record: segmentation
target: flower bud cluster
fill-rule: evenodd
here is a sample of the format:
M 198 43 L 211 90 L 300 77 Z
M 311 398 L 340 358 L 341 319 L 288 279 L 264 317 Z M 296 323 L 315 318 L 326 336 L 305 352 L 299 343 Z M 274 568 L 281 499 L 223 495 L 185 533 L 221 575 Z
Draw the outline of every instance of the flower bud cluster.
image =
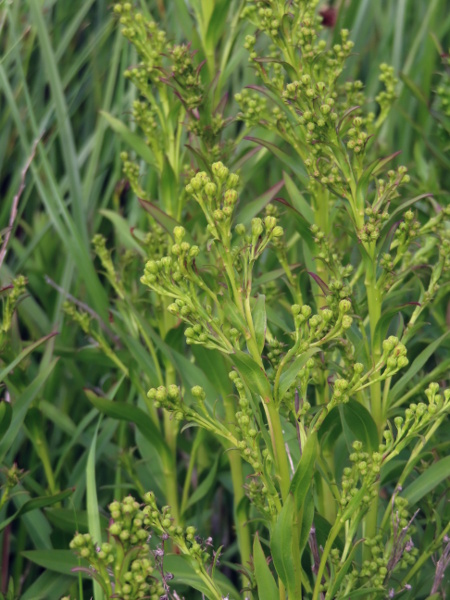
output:
M 90 534 L 76 534 L 69 546 L 82 558 L 88 561 L 91 569 L 102 579 L 104 588 L 116 593 L 126 600 L 132 600 L 143 598 L 159 599 L 164 590 L 163 585 L 155 575 L 155 564 L 147 544 L 149 536 L 148 525 L 145 521 L 145 515 L 139 503 L 129 495 L 122 502 L 115 501 L 110 504 L 111 521 L 108 528 L 109 538 L 108 542 L 95 545 Z
M 205 567 L 210 560 L 209 548 L 211 545 L 211 539 L 203 540 L 196 534 L 196 528 L 193 526 L 182 527 L 175 524 L 170 506 L 164 506 L 160 509 L 158 508 L 155 496 L 153 492 L 148 492 L 144 495 L 143 520 L 145 525 L 156 532 L 164 540 L 171 538 L 175 544 L 183 554 L 193 561 L 197 568 Z M 164 549 L 160 548 L 156 553 L 164 553 Z
M 369 136 L 362 128 L 364 123 L 363 117 L 357 116 L 352 119 L 352 126 L 346 131 L 347 137 L 347 148 L 353 151 L 357 155 L 364 152 L 365 146 Z
M 241 111 L 238 115 L 238 119 L 245 122 L 246 127 L 250 128 L 259 124 L 263 118 L 265 120 L 269 118 L 267 111 L 267 99 L 255 93 L 250 93 L 249 89 L 244 89 L 240 92 L 236 93 L 234 97 L 239 106 Z
M 139 67 L 134 67 L 129 71 L 125 72 L 130 76 L 137 79 L 142 78 L 144 82 L 152 76 L 158 82 L 160 75 L 160 69 L 162 66 L 162 53 L 166 51 L 168 46 L 165 32 L 158 29 L 157 24 L 153 21 L 146 19 L 141 13 L 136 11 L 131 2 L 125 1 L 114 4 L 114 12 L 118 15 L 120 24 L 123 26 L 122 33 L 136 48 L 143 62 Z
M 156 117 L 156 113 L 153 107 L 148 101 L 140 100 L 136 100 L 133 102 L 132 111 L 133 119 L 145 135 L 146 143 L 152 147 L 156 144 L 161 143 L 161 133 Z
M 358 233 L 359 241 L 376 243 L 380 236 L 382 228 L 389 218 L 389 214 L 385 209 L 383 211 L 376 207 L 368 207 L 365 211 L 366 220 L 363 228 Z
M 261 471 L 262 467 L 262 459 L 259 446 L 259 434 L 250 403 L 246 393 L 244 384 L 236 371 L 231 371 L 229 376 L 238 392 L 239 398 L 238 404 L 239 408 L 235 415 L 237 427 L 239 434 L 238 449 L 245 460 L 250 463 L 255 472 Z
M 77 310 L 76 306 L 72 303 L 67 301 L 63 305 L 63 309 L 67 316 L 68 316 L 75 322 L 76 322 L 85 334 L 91 334 L 91 318 L 88 313 L 83 311 Z
M 235 207 L 238 200 L 238 194 L 236 189 L 239 183 L 239 175 L 230 172 L 221 162 L 216 162 L 212 164 L 211 169 L 213 178 L 211 179 L 206 172 L 199 172 L 194 176 L 186 187 L 186 192 L 194 198 L 200 205 L 208 221 L 208 229 L 210 234 L 215 238 L 230 238 L 230 225 Z
M 96 234 L 92 240 L 92 244 L 94 248 L 95 253 L 99 259 L 103 268 L 105 271 L 107 279 L 113 287 L 117 294 L 121 297 L 123 296 L 123 287 L 115 268 L 111 256 L 111 251 L 106 248 L 106 240 L 104 236 L 100 234 Z
M 175 421 L 182 421 L 192 417 L 193 416 L 193 412 L 183 401 L 181 394 L 180 388 L 174 384 L 171 384 L 167 389 L 164 385 L 157 388 L 152 388 L 148 391 L 147 396 L 149 399 L 153 401 L 155 408 L 163 408 L 173 414 Z
M 342 490 L 340 500 L 340 512 L 347 518 L 353 519 L 357 522 L 359 517 L 356 513 L 360 512 L 364 513 L 377 493 L 374 483 L 379 477 L 383 457 L 380 452 L 374 452 L 370 454 L 363 450 L 363 445 L 359 440 L 352 443 L 353 452 L 348 456 L 353 466 L 344 468 L 341 485 Z M 348 508 L 354 508 L 356 514 L 353 514 Z
M 143 199 L 147 199 L 147 194 L 141 186 L 139 182 L 140 172 L 138 164 L 130 160 L 129 156 L 127 152 L 121 152 L 120 157 L 123 162 L 123 172 L 133 191 L 139 198 Z
M 384 88 L 375 98 L 380 107 L 382 115 L 386 115 L 397 97 L 396 92 L 398 81 L 394 74 L 394 68 L 386 63 L 380 64 L 380 73 L 379 80 L 384 84 Z
M 25 291 L 27 281 L 24 276 L 20 275 L 13 280 L 11 286 L 9 286 L 9 292 L 4 305 L 2 317 L 1 332 L 6 333 L 11 327 L 13 316 L 18 303 L 19 299 Z
M 408 365 L 409 361 L 406 356 L 406 347 L 400 342 L 396 336 L 389 336 L 389 338 L 385 340 L 382 345 L 383 352 L 382 359 L 386 363 L 385 373 L 391 375 Z

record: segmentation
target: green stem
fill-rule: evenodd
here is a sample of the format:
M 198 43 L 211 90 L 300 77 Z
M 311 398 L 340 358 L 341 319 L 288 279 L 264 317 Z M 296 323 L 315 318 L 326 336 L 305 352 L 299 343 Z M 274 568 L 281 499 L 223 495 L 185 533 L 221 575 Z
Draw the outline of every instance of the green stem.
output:
M 231 474 L 233 489 L 233 495 L 235 522 L 236 532 L 242 565 L 245 567 L 251 563 L 252 547 L 246 503 L 242 501 L 245 497 L 244 486 L 244 477 L 242 461 L 239 453 L 233 449 L 228 452 L 228 458 L 230 465 Z M 235 422 L 235 416 L 236 408 L 233 398 L 224 394 L 223 396 L 227 423 L 231 424 Z M 242 583 L 245 587 L 249 583 L 243 573 L 242 578 Z M 228 448 L 231 445 L 227 444 Z
M 180 523 L 179 498 L 177 480 L 176 462 L 178 425 L 176 421 L 172 420 L 168 412 L 164 410 L 164 429 L 165 439 L 170 450 L 170 458 L 163 458 L 163 466 L 165 478 L 167 503 L 171 506 L 174 519 L 178 526 Z M 165 367 L 166 373 L 166 388 L 175 382 L 175 370 L 172 364 L 166 361 Z
M 382 353 L 381 340 L 375 336 L 376 328 L 381 316 L 382 294 L 377 284 L 376 275 L 376 261 L 373 255 L 367 262 L 365 283 L 368 301 L 369 321 L 371 340 L 371 344 L 372 364 L 376 365 L 379 363 Z M 378 379 L 371 384 L 370 389 L 371 414 L 377 426 L 378 432 L 380 437 L 384 427 L 384 421 L 381 390 L 381 381 Z M 375 483 L 377 492 L 372 501 L 368 512 L 364 520 L 364 535 L 368 538 L 372 538 L 376 536 L 377 529 L 379 494 L 379 482 Z M 364 559 L 370 559 L 370 548 L 365 545 L 364 552 Z M 374 249 L 372 254 L 376 254 Z
M 264 403 L 264 406 L 268 420 L 269 428 L 274 456 L 276 472 L 278 478 L 283 501 L 285 500 L 288 494 L 290 485 L 290 474 L 288 460 L 284 444 L 284 440 L 280 417 L 278 410 L 272 398 L 271 398 L 268 403 Z
M 342 526 L 341 522 L 338 519 L 330 531 L 326 544 L 321 557 L 312 599 L 313 600 L 318 600 L 319 598 L 321 584 L 329 554 L 332 548 L 334 541 L 339 533 Z

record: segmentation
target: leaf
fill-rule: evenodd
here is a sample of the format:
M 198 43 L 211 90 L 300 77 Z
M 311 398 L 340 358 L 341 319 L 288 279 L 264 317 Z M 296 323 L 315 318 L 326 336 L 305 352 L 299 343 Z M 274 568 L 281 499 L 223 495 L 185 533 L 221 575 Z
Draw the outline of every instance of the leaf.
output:
M 100 545 L 102 542 L 102 534 L 99 515 L 99 507 L 97 495 L 96 474 L 96 449 L 98 433 L 102 418 L 102 416 L 100 416 L 92 441 L 89 451 L 86 467 L 86 495 L 87 511 L 89 532 L 94 543 Z M 94 600 L 102 600 L 103 596 L 102 589 L 98 582 L 94 580 L 93 583 Z
M 300 370 L 312 356 L 321 350 L 318 348 L 311 348 L 301 355 L 295 358 L 295 359 L 290 365 L 282 374 L 280 378 L 280 382 L 278 390 L 278 396 L 281 401 L 283 399 L 285 394 L 294 382 Z
M 305 498 L 304 504 L 301 513 L 301 525 L 299 541 L 299 545 L 300 555 L 302 556 L 310 535 L 310 531 L 313 524 L 315 512 L 313 495 L 310 489 Z
M 166 570 L 174 575 L 174 585 L 176 586 L 177 583 L 184 584 L 197 590 L 204 594 L 206 598 L 216 600 L 216 596 L 212 596 L 208 588 L 200 577 L 195 572 L 193 568 L 185 557 L 179 555 L 167 554 L 164 558 L 164 566 Z M 230 600 L 240 600 L 240 595 L 228 579 L 217 571 L 214 576 L 214 580 L 224 596 L 229 595 Z
M 44 337 L 26 347 L 23 351 L 18 354 L 15 359 L 4 368 L 0 373 L 0 382 L 3 382 L 5 378 L 15 367 L 19 365 L 21 361 L 25 359 L 28 355 L 41 345 L 59 333 L 54 332 Z
M 160 179 L 160 199 L 164 206 L 166 213 L 177 214 L 177 206 L 175 204 L 178 198 L 177 179 L 167 156 L 165 156 L 163 167 Z
M 142 256 L 146 257 L 147 255 L 143 248 L 139 244 L 132 235 L 130 231 L 130 227 L 127 221 L 120 215 L 116 212 L 111 210 L 103 209 L 99 211 L 99 213 L 109 219 L 114 226 L 118 234 L 121 243 L 125 247 L 134 250 Z
M 388 309 L 382 314 L 377 323 L 375 328 L 374 335 L 374 345 L 379 346 L 385 338 L 389 325 L 391 322 L 393 317 L 398 315 L 401 311 L 401 309 L 414 306 L 414 303 L 406 303 L 401 305 L 392 307 Z
M 284 181 L 291 200 L 293 206 L 303 217 L 310 225 L 314 224 L 314 212 L 294 183 L 290 176 L 287 173 L 283 172 Z
M 75 531 L 82 533 L 86 533 L 89 531 L 88 520 L 88 512 L 77 510 L 73 508 L 52 508 L 45 511 L 45 515 L 52 524 L 60 530 L 71 534 Z M 100 515 L 101 530 L 105 530 L 108 525 L 108 519 L 102 515 Z
M 237 351 L 231 355 L 231 358 L 248 387 L 253 394 L 257 393 L 263 398 L 264 402 L 268 402 L 271 398 L 272 392 L 268 378 L 262 368 L 256 363 L 252 357 L 241 351 Z
M 267 324 L 267 317 L 265 307 L 265 295 L 259 294 L 253 306 L 252 310 L 252 314 L 256 337 L 257 344 L 259 352 L 262 353 L 265 343 L 266 332 Z
M 369 452 L 378 450 L 379 444 L 378 429 L 369 411 L 361 404 L 354 400 L 350 400 L 349 402 L 339 405 L 343 428 L 345 434 L 349 443 L 351 443 L 349 432 L 351 432 L 356 440 L 361 441 L 365 450 Z
M 195 490 L 190 497 L 188 502 L 186 506 L 186 510 L 201 500 L 209 491 L 212 487 L 214 483 L 216 476 L 220 459 L 220 455 L 217 455 L 213 464 L 213 465 L 209 470 L 208 474 Z
M 107 121 L 113 130 L 123 139 L 127 146 L 131 147 L 147 164 L 157 167 L 158 166 L 153 153 L 145 142 L 143 138 L 137 134 L 133 132 L 121 121 L 105 111 L 100 111 L 100 113 Z
M 0 441 L 4 435 L 7 431 L 11 423 L 12 417 L 12 408 L 10 403 L 3 400 L 4 401 L 0 401 Z
M 276 201 L 283 205 L 287 207 L 291 212 L 296 224 L 297 230 L 301 236 L 303 240 L 311 251 L 314 249 L 314 245 L 313 236 L 311 232 L 309 223 L 308 222 L 301 212 L 300 212 L 286 200 L 280 197 L 276 197 Z
M 49 600 L 59 598 L 64 591 L 67 591 L 71 583 L 73 583 L 73 579 L 67 575 L 56 575 L 55 573 L 48 570 L 43 572 L 20 596 L 20 600 Z
M 348 570 L 352 563 L 354 554 L 356 550 L 363 540 L 359 540 L 353 544 L 352 548 L 347 558 L 344 563 L 339 570 L 337 574 L 332 578 L 330 582 L 330 586 L 325 597 L 325 600 L 334 600 Z M 352 592 L 352 598 L 354 597 Z
M 72 569 L 79 567 L 80 561 L 71 550 L 55 549 L 50 550 L 34 550 L 22 552 L 22 556 L 28 560 L 48 570 L 67 575 L 77 576 Z M 83 573 L 85 577 L 87 576 Z
M 173 229 L 181 224 L 162 210 L 151 202 L 140 198 L 138 198 L 140 205 L 156 220 L 158 224 L 162 227 L 171 235 L 173 234 Z
M 300 171 L 303 176 L 303 170 L 300 166 L 301 163 L 290 156 L 274 144 L 266 140 L 249 136 L 246 136 L 244 139 L 255 143 L 266 148 L 268 150 L 295 173 Z
M 170 458 L 170 451 L 159 430 L 155 424 L 147 414 L 141 409 L 132 405 L 109 400 L 96 395 L 94 392 L 85 389 L 85 392 L 92 405 L 100 412 L 112 418 L 129 422 L 134 423 L 139 430 L 161 455 L 165 454 Z
M 315 462 L 317 455 L 317 434 L 309 435 L 303 449 L 302 455 L 290 485 L 290 492 L 293 496 L 295 501 L 295 509 L 298 513 L 303 507 L 306 496 L 313 480 Z
M 411 505 L 415 504 L 421 500 L 424 496 L 430 492 L 442 482 L 450 477 L 450 456 L 446 456 L 433 464 L 429 467 L 412 483 L 402 492 L 403 497 L 405 497 Z
M 31 511 L 53 505 L 64 500 L 73 494 L 74 490 L 72 488 L 50 496 L 40 496 L 27 501 L 12 515 L 0 523 L 0 532 L 13 521 L 19 517 Z
M 255 217 L 262 209 L 274 199 L 284 186 L 284 181 L 280 181 L 256 199 L 247 203 L 239 209 L 238 218 L 239 222 L 246 224 L 250 223 L 251 219 Z
M 230 8 L 230 4 L 228 0 L 219 2 L 216 0 L 213 11 L 209 21 L 205 39 L 205 45 L 209 48 L 215 49 L 218 46 L 220 38 L 227 24 L 227 16 Z
M 296 529 L 293 527 L 296 516 L 296 504 L 293 493 L 289 493 L 273 528 L 271 539 L 271 549 L 273 561 L 278 575 L 287 589 L 289 598 L 297 598 L 301 597 L 301 590 L 297 590 L 297 578 L 296 574 L 301 567 L 299 553 L 299 537 L 295 535 Z
M 411 364 L 406 372 L 397 382 L 389 393 L 389 404 L 392 404 L 401 394 L 411 379 L 416 375 L 447 337 L 450 333 L 450 331 L 448 331 L 424 349 L 415 359 Z
M 259 600 L 272 600 L 279 597 L 278 589 L 271 571 L 269 567 L 263 550 L 260 542 L 258 533 L 255 534 L 253 548 L 253 556 L 254 570 L 257 586 Z

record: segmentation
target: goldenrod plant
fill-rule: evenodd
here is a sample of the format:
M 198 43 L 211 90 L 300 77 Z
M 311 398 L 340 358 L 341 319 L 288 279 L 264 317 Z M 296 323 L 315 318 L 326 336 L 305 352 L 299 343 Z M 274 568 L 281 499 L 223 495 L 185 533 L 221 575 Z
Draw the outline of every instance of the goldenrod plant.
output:
M 0 142 L 0 188 L 4 194 L 0 255 L 3 308 L 0 336 L 0 541 L 1 545 L 0 598 L 72 598 L 260 600 L 436 599 L 445 596 L 449 574 L 448 451 L 450 239 L 448 189 L 448 21 L 443 0 L 417 4 L 388 0 L 382 5 L 356 0 L 326 4 L 318 0 L 153 0 L 39 4 L 22 0 L 0 6 L 0 122 L 5 133 Z

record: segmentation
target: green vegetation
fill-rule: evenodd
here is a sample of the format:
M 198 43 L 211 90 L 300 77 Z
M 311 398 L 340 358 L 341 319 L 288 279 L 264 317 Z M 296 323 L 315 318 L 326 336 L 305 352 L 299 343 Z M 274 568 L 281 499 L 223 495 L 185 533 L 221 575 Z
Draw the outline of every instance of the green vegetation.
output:
M 0 598 L 30 600 L 59 598 L 317 600 L 356 598 L 434 600 L 443 597 L 449 578 L 448 435 L 449 389 L 450 187 L 448 150 L 450 137 L 450 22 L 445 0 L 387 0 L 383 5 L 363 0 L 338 1 L 331 8 L 316 0 L 155 0 L 71 3 L 4 0 L 0 2 L 0 178 L 1 202 L 0 277 L 3 304 L 0 334 Z

